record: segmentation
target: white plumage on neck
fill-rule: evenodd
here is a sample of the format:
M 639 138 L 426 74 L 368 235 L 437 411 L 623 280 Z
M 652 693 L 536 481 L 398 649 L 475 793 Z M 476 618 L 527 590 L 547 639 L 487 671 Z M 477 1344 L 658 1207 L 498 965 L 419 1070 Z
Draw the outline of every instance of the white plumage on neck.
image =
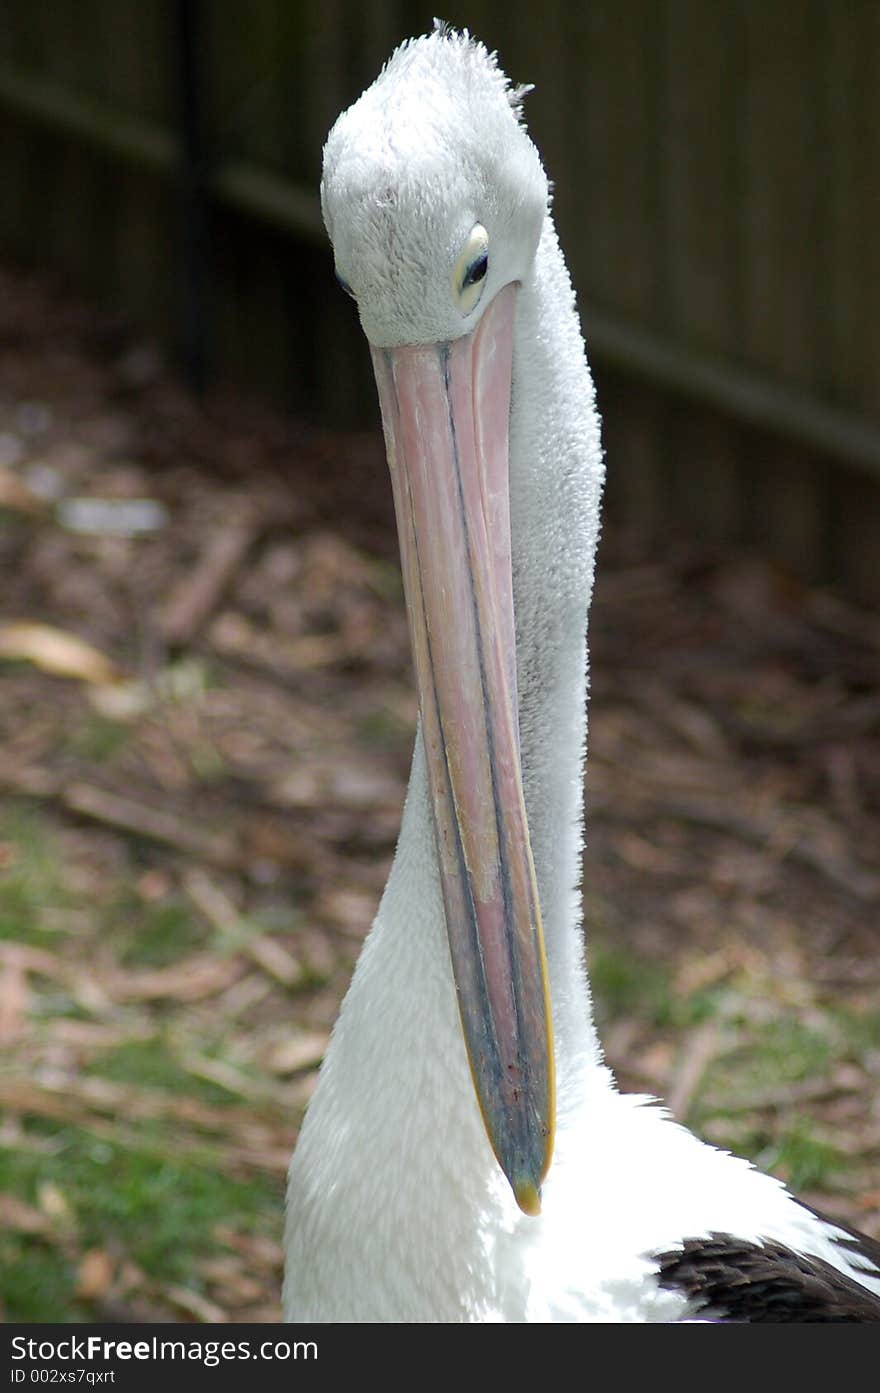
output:
M 587 615 L 592 588 L 603 472 L 599 425 L 573 293 L 552 220 L 547 215 L 531 276 L 519 293 L 511 411 L 510 454 L 511 518 L 523 781 L 544 924 L 556 1040 L 559 1089 L 567 1089 L 584 1061 L 596 1064 L 598 1055 L 583 959 L 580 886 L 583 833 L 583 771 L 586 731 Z

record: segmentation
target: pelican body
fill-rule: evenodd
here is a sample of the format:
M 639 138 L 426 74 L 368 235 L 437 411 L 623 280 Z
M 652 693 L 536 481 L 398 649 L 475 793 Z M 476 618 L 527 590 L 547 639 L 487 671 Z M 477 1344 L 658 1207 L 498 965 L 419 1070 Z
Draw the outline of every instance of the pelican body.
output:
M 603 476 L 599 421 L 574 296 L 552 220 L 547 179 L 522 120 L 521 98 L 482 44 L 443 25 L 398 49 L 370 88 L 336 121 L 325 146 L 321 202 L 340 281 L 356 300 L 373 358 L 393 487 L 420 710 L 410 779 L 393 869 L 342 1007 L 292 1161 L 287 1204 L 285 1316 L 296 1321 L 638 1321 L 880 1318 L 880 1251 L 800 1204 L 774 1179 L 698 1140 L 651 1100 L 617 1092 L 594 1030 L 583 948 L 580 889 L 586 725 L 587 627 Z

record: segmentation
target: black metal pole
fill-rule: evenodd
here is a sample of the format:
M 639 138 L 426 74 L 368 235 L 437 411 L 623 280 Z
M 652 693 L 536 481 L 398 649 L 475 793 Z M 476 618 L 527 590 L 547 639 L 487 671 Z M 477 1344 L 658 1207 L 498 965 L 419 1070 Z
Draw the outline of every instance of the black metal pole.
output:
M 179 324 L 182 358 L 191 383 L 199 391 L 207 385 L 208 365 L 210 260 L 208 202 L 209 161 L 205 139 L 203 104 L 203 59 L 204 33 L 200 0 L 176 0 L 178 103 L 182 155 L 180 173 L 181 205 L 180 260 L 181 298 Z

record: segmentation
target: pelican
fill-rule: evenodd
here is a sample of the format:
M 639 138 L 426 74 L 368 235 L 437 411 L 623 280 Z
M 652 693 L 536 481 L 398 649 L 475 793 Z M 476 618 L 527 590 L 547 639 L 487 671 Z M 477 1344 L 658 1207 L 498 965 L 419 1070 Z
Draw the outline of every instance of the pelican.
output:
M 548 180 L 523 122 L 522 99 L 482 43 L 441 25 L 398 48 L 370 88 L 338 118 L 325 144 L 321 196 L 338 278 L 355 300 L 372 354 L 394 496 L 420 713 L 401 831 L 390 876 L 339 1016 L 292 1161 L 288 1189 L 284 1313 L 295 1321 L 611 1321 L 880 1319 L 880 1246 L 813 1212 L 749 1163 L 701 1142 L 650 1099 L 620 1094 L 604 1063 L 593 1020 L 584 958 L 580 899 L 587 670 L 586 628 L 604 474 L 599 422 L 572 287 L 551 217 Z

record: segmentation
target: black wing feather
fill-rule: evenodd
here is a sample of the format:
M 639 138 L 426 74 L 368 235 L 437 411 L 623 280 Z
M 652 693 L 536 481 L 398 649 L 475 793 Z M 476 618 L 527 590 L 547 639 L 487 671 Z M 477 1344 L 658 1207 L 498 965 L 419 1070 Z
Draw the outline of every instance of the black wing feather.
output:
M 880 1298 L 821 1259 L 797 1252 L 780 1243 L 751 1244 L 728 1234 L 718 1233 L 704 1239 L 686 1239 L 680 1248 L 657 1255 L 660 1286 L 680 1292 L 692 1301 L 699 1314 L 725 1321 L 759 1323 L 815 1322 L 880 1322 Z M 862 1246 L 864 1242 L 880 1250 L 873 1241 L 846 1229 L 852 1236 L 846 1247 L 862 1252 L 870 1263 L 871 1253 Z

